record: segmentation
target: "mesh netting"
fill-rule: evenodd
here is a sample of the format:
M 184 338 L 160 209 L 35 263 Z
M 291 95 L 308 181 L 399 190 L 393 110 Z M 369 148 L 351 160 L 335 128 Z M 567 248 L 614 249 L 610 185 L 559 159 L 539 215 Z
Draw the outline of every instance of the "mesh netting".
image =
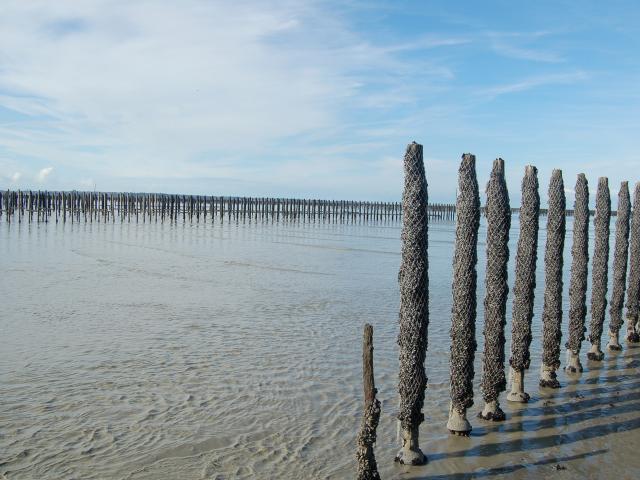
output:
M 547 236 L 545 252 L 545 287 L 543 313 L 543 363 L 555 369 L 559 368 L 560 362 L 562 311 L 562 296 L 563 282 L 562 278 L 563 262 L 563 256 L 566 228 L 566 202 L 562 172 L 556 169 L 552 173 L 548 194 Z
M 456 239 L 453 265 L 451 346 L 450 369 L 450 394 L 453 407 L 460 412 L 473 405 L 473 396 L 474 358 L 477 345 L 475 339 L 476 301 L 477 263 L 477 243 L 480 213 L 479 192 L 475 168 L 475 155 L 464 154 L 459 170 L 459 189 L 456 206 Z
M 613 286 L 610 304 L 610 332 L 619 332 L 623 322 L 622 313 L 624 302 L 627 269 L 629 238 L 630 199 L 627 181 L 622 182 L 618 196 L 618 205 L 616 223 L 616 235 L 614 251 L 613 270 Z
M 594 251 L 592 262 L 592 281 L 591 314 L 589 341 L 595 345 L 600 345 L 607 303 L 606 297 L 608 285 L 608 266 L 611 202 L 607 177 L 600 177 L 598 184 L 596 199 L 596 209 L 594 221 L 595 235 Z
M 486 192 L 487 196 L 486 212 L 487 224 L 487 242 L 486 293 L 484 301 L 484 338 L 483 373 L 481 387 L 484 401 L 488 403 L 497 400 L 500 393 L 506 389 L 506 379 L 504 370 L 505 348 L 506 304 L 509 290 L 507 282 L 508 276 L 507 266 L 509 257 L 509 232 L 511 224 L 511 213 L 508 192 L 504 174 L 504 161 L 496 158 Z
M 627 301 L 627 311 L 628 319 L 632 322 L 637 322 L 640 309 L 640 182 L 635 185 L 633 209 L 629 241 L 630 245 L 629 252 L 629 270 Z
M 527 165 L 522 183 L 522 198 L 519 218 L 520 222 L 520 233 L 517 247 L 515 276 L 511 350 L 510 365 L 516 370 L 521 371 L 529 368 L 530 361 L 531 325 L 533 316 L 534 292 L 536 281 L 535 273 L 536 268 L 540 203 L 538 189 L 537 168 Z
M 414 142 L 408 146 L 404 159 L 405 178 L 403 198 L 402 261 L 399 274 L 400 294 L 399 334 L 398 341 L 400 353 L 399 360 L 399 384 L 400 404 L 398 417 L 404 429 L 417 428 L 424 418 L 422 412 L 427 379 L 424 364 L 427 346 L 427 332 L 429 319 L 428 300 L 428 217 L 427 206 L 428 202 L 427 185 L 424 169 L 422 146 Z
M 579 174 L 576 184 L 575 191 L 574 222 L 573 230 L 572 261 L 569 294 L 570 305 L 569 314 L 569 337 L 566 347 L 577 354 L 580 350 L 581 343 L 584 339 L 586 310 L 586 298 L 589 252 L 588 253 L 589 205 L 589 192 L 587 180 L 585 174 Z

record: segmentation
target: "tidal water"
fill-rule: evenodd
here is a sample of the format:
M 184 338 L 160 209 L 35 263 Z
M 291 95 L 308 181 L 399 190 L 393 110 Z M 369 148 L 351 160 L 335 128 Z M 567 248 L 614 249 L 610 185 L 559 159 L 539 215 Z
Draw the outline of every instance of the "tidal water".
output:
M 531 364 L 525 385 L 532 398 L 528 405 L 512 405 L 501 399 L 508 418 L 504 423 L 485 422 L 474 417 L 483 405 L 480 393 L 486 224 L 480 230 L 475 404 L 469 412 L 474 429 L 470 438 L 452 437 L 445 428 L 449 398 L 449 339 L 454 223 L 430 223 L 430 327 L 426 368 L 429 379 L 420 442 L 430 464 L 412 468 L 395 465 L 397 395 L 400 222 L 358 224 L 230 221 L 203 224 L 135 223 L 0 223 L 0 479 L 307 479 L 347 479 L 355 477 L 355 439 L 362 409 L 361 346 L 363 323 L 373 324 L 375 377 L 382 408 L 376 452 L 382 478 L 538 478 L 543 474 L 567 478 L 640 478 L 640 377 L 640 348 L 628 347 L 599 364 L 586 361 L 586 341 L 581 356 L 586 371 L 573 379 L 559 373 L 563 390 L 539 390 L 545 220 L 542 216 Z M 568 307 L 567 297 L 572 225 L 569 219 L 565 257 L 565 343 Z M 519 224 L 514 216 L 511 237 L 511 285 Z M 511 294 L 507 330 L 509 349 Z

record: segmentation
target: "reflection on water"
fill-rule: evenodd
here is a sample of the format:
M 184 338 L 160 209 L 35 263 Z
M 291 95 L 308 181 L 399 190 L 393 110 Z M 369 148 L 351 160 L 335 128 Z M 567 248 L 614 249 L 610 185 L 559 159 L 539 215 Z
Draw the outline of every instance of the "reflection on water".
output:
M 565 478 L 640 475 L 640 461 L 635 453 L 640 423 L 640 348 L 609 356 L 601 365 L 586 363 L 586 372 L 575 381 L 560 375 L 564 390 L 540 391 L 537 386 L 540 352 L 544 233 L 542 229 L 532 363 L 526 382 L 533 401 L 528 405 L 505 405 L 508 421 L 499 425 L 475 419 L 471 438 L 451 437 L 446 430 L 453 223 L 432 223 L 430 230 L 431 321 L 427 365 L 429 383 L 421 439 L 430 465 L 411 469 L 394 465 L 397 358 L 398 269 L 400 261 L 399 223 L 356 224 L 224 223 L 191 225 L 149 224 L 0 224 L 0 289 L 4 298 L 0 320 L 0 479 L 99 479 L 354 478 L 354 445 L 362 402 L 360 362 L 362 325 L 367 321 L 374 326 L 376 380 L 383 409 L 376 452 L 383 478 L 438 478 L 499 477 L 532 478 L 557 472 Z M 481 331 L 485 247 L 479 253 L 479 335 Z M 481 354 L 476 355 L 476 400 L 472 413 L 480 408 Z M 515 251 L 518 223 L 514 218 L 511 253 Z M 565 282 L 568 289 L 570 236 L 569 232 Z

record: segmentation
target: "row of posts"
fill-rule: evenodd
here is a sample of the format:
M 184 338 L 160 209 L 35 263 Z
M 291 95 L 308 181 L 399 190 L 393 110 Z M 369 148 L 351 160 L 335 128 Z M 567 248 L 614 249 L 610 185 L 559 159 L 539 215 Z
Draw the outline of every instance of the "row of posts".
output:
M 399 219 L 402 215 L 402 204 L 398 202 L 372 202 L 333 200 L 208 196 L 161 194 L 108 193 L 103 192 L 13 191 L 0 191 L 0 216 L 4 213 L 10 222 L 14 216 L 18 222 L 48 222 L 53 219 L 57 222 L 90 222 L 127 221 L 144 222 L 185 221 L 194 222 L 228 218 L 327 220 L 350 220 L 363 219 L 368 220 Z M 429 218 L 437 220 L 455 220 L 456 204 L 435 203 L 427 206 Z M 483 216 L 487 216 L 487 206 L 480 208 Z M 574 211 L 569 209 L 564 213 L 568 216 L 574 216 Z M 540 215 L 548 215 L 548 209 L 540 209 Z M 519 214 L 519 208 L 511 208 L 512 213 Z
M 8 221 L 27 222 L 81 222 L 179 222 L 204 222 L 227 218 L 262 219 L 308 221 L 354 222 L 362 220 L 371 221 L 396 220 L 402 216 L 402 205 L 398 202 L 375 202 L 305 199 L 207 196 L 88 192 L 12 191 L 0 191 L 0 216 L 4 213 Z M 453 220 L 455 216 L 455 204 L 435 204 L 429 206 L 428 213 L 431 219 Z
M 623 326 L 623 310 L 626 305 L 626 338 L 629 343 L 640 342 L 640 182 L 636 184 L 632 211 L 628 182 L 621 182 L 616 212 L 612 212 L 608 179 L 602 176 L 598 181 L 593 219 L 595 233 L 591 269 L 590 319 L 587 337 L 587 295 L 589 255 L 589 188 L 586 176 L 579 173 L 576 183 L 569 291 L 568 338 L 565 344 L 566 353 L 565 372 L 577 376 L 583 369 L 580 357 L 582 344 L 585 339 L 591 344 L 586 358 L 600 363 L 605 355 L 601 348 L 606 312 L 609 306 L 609 339 L 607 351 L 620 351 L 619 333 Z M 399 336 L 399 425 L 401 433 L 401 448 L 395 459 L 402 464 L 419 465 L 426 463 L 426 457 L 419 447 L 419 426 L 424 420 L 423 410 L 427 381 L 425 366 L 428 338 L 429 312 L 428 239 L 428 198 L 422 146 L 414 142 L 408 146 L 404 160 L 405 181 L 403 199 L 402 258 L 399 277 L 400 291 Z M 476 342 L 478 232 L 481 212 L 475 158 L 473 154 L 463 154 L 458 173 L 458 194 L 456 204 L 456 234 L 453 268 L 450 362 L 450 404 L 447 428 L 453 434 L 468 436 L 472 428 L 466 412 L 474 403 L 473 383 Z M 505 177 L 505 165 L 503 159 L 496 159 L 486 188 L 487 248 L 484 308 L 484 343 L 481 388 L 484 405 L 478 417 L 487 421 L 504 421 L 506 416 L 500 406 L 499 395 L 507 389 L 505 338 L 507 319 L 509 242 L 512 212 Z M 522 180 L 519 234 L 515 257 L 508 402 L 527 403 L 530 397 L 524 388 L 524 375 L 529 368 L 536 281 L 540 203 L 538 172 L 535 166 L 527 166 Z M 541 388 L 561 388 L 556 372 L 560 368 L 563 312 L 563 265 L 566 230 L 566 201 L 562 171 L 555 169 L 552 173 L 548 190 L 549 204 L 546 212 L 547 234 L 544 257 L 545 278 L 542 320 L 542 361 L 538 382 Z M 376 439 L 370 428 L 378 423 L 377 405 L 365 388 L 365 407 L 361 432 L 358 438 L 358 479 L 379 479 L 370 446 L 363 439 Z M 617 213 L 613 257 L 613 288 L 609 297 L 608 290 L 610 220 L 613 213 Z

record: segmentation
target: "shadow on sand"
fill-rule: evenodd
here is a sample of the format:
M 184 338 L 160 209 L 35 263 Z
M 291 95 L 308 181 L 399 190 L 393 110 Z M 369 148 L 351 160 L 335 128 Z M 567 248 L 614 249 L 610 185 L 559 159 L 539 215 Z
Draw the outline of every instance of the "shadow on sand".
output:
M 487 469 L 483 469 L 476 471 L 472 474 L 466 473 L 458 473 L 418 477 L 421 480 L 459 480 L 464 479 L 489 477 L 499 475 L 511 474 L 517 471 L 537 466 L 542 466 L 552 464 L 556 464 L 560 465 L 564 462 L 583 459 L 609 452 L 603 449 L 571 456 L 559 457 L 554 457 L 542 460 L 529 464 L 512 465 Z

